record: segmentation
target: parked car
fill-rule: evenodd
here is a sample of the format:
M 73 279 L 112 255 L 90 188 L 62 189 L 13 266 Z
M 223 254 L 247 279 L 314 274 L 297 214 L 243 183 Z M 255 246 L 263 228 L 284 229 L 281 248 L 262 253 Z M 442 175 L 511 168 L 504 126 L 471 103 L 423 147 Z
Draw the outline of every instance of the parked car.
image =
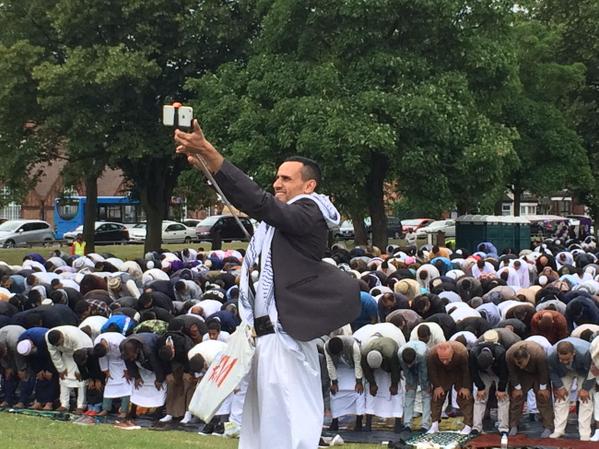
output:
M 334 237 L 339 240 L 350 240 L 355 238 L 355 232 L 352 220 L 344 220 L 341 224 L 335 231 Z M 401 221 L 397 217 L 387 216 L 387 234 L 389 238 L 400 238 L 402 235 Z M 367 234 L 371 234 L 372 222 L 371 217 L 366 217 L 364 220 Z
M 401 220 L 397 217 L 387 216 L 387 236 L 390 238 L 397 239 L 401 238 L 404 234 Z
M 185 219 L 180 222 L 189 228 L 191 228 L 195 229 L 195 227 L 202 221 L 199 219 Z
M 97 244 L 124 243 L 129 241 L 129 232 L 126 226 L 121 223 L 113 222 L 107 222 L 100 221 L 95 222 L 94 233 L 94 242 Z M 76 239 L 77 235 L 83 233 L 83 225 L 77 227 L 74 231 L 65 232 L 63 237 L 69 245 Z
M 216 215 L 205 218 L 197 225 L 195 229 L 198 241 L 213 241 L 218 236 L 223 242 L 232 241 L 240 241 L 247 240 L 246 236 L 240 228 L 234 217 L 230 215 Z M 241 222 L 251 237 L 254 232 L 254 228 L 249 218 L 245 217 L 240 217 Z
M 195 238 L 195 230 L 186 226 L 182 223 L 171 221 L 162 221 L 162 243 L 191 243 Z M 146 238 L 147 232 L 146 223 L 140 223 L 131 228 L 129 233 L 131 242 L 144 242 Z
M 39 220 L 8 220 L 0 225 L 0 245 L 6 248 L 37 243 L 49 244 L 55 241 L 54 233 L 51 227 L 47 222 Z
M 422 227 L 416 230 L 416 234 L 417 238 L 423 238 L 430 234 L 434 234 L 438 232 L 443 232 L 446 238 L 455 238 L 456 231 L 455 226 L 455 220 L 447 219 L 449 220 L 436 220 L 424 227 Z
M 401 220 L 402 230 L 404 234 L 411 230 L 415 231 L 428 225 L 435 220 L 428 218 L 417 218 L 415 219 L 405 219 Z
M 349 220 L 344 220 L 339 227 L 334 230 L 335 231 L 334 238 L 340 240 L 348 240 L 353 239 L 355 234 L 354 231 L 353 221 Z

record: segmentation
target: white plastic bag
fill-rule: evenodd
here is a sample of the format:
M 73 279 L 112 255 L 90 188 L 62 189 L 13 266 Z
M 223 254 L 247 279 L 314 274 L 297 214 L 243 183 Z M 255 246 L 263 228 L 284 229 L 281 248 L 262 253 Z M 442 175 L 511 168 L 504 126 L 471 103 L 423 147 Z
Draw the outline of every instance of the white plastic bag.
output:
M 189 407 L 190 412 L 205 422 L 209 422 L 226 398 L 234 391 L 241 381 L 250 370 L 255 350 L 255 344 L 251 327 L 245 323 L 241 323 L 230 337 L 226 349 L 219 354 L 210 365 L 206 373 L 198 385 L 191 400 Z

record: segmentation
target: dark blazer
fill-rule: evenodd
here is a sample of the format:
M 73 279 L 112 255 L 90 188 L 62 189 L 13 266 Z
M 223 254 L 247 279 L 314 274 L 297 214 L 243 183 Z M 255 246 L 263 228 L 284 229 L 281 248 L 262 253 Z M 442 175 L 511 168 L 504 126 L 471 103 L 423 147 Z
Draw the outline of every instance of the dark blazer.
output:
M 481 371 L 478 365 L 478 357 L 484 348 L 488 348 L 491 352 L 493 354 L 494 362 L 491 367 L 492 371 L 499 379 L 497 387 L 499 391 L 504 392 L 507 390 L 508 376 L 508 370 L 505 355 L 506 351 L 504 347 L 497 343 L 493 343 L 477 342 L 470 351 L 469 358 L 469 365 L 474 384 L 476 385 L 479 390 L 484 390 L 485 386 L 480 375 Z
M 41 326 L 51 329 L 51 328 L 66 325 L 78 326 L 80 320 L 77 316 L 67 305 L 59 304 L 53 305 L 42 305 L 35 308 L 14 314 L 11 321 L 11 324 L 17 324 L 27 328 L 28 315 L 36 314 L 40 318 L 42 322 Z M 39 323 L 35 323 L 36 327 Z
M 534 376 L 535 385 L 544 385 L 548 386 L 549 382 L 549 371 L 548 360 L 544 349 L 538 344 L 532 341 L 522 341 L 514 344 L 506 351 L 506 361 L 508 368 L 510 384 L 514 387 L 520 385 L 523 378 L 527 376 Z M 521 347 L 525 347 L 528 351 L 530 358 L 528 363 L 524 369 L 520 369 L 516 364 L 514 354 Z
M 583 385 L 579 385 L 577 389 L 583 388 L 589 392 L 595 384 L 595 377 L 588 378 L 592 363 L 590 349 L 590 343 L 579 338 L 572 337 L 568 337 L 561 340 L 569 342 L 574 346 L 575 354 L 571 369 L 559 362 L 559 357 L 557 351 L 557 346 L 559 342 L 554 344 L 548 355 L 548 360 L 551 382 L 554 388 L 559 388 L 563 387 L 562 378 L 566 376 L 571 371 L 584 378 Z
M 307 341 L 324 335 L 352 321 L 360 314 L 361 308 L 358 282 L 347 274 L 321 260 L 327 246 L 328 228 L 317 203 L 308 199 L 302 199 L 291 204 L 286 204 L 263 190 L 240 170 L 226 160 L 214 177 L 233 205 L 256 220 L 263 221 L 276 228 L 273 239 L 271 249 L 274 276 L 275 298 L 279 319 L 285 332 L 298 340 Z
M 166 375 L 166 369 L 165 365 L 157 356 L 159 335 L 151 333 L 144 332 L 138 334 L 132 335 L 128 337 L 120 343 L 120 350 L 122 354 L 125 343 L 129 340 L 135 340 L 141 343 L 142 349 L 137 360 L 143 368 L 150 370 L 154 373 L 158 382 L 164 382 Z M 125 360 L 126 367 L 130 374 L 134 378 L 139 378 L 140 376 L 139 370 L 136 362 L 132 362 Z
M 162 363 L 165 369 L 165 374 L 172 374 L 176 366 L 181 366 L 185 373 L 190 373 L 189 360 L 187 355 L 194 345 L 191 339 L 181 331 L 169 331 L 164 335 L 159 337 L 157 345 L 159 349 L 165 345 L 168 338 L 170 337 L 173 342 L 175 354 L 173 359 L 168 362 L 161 360 Z

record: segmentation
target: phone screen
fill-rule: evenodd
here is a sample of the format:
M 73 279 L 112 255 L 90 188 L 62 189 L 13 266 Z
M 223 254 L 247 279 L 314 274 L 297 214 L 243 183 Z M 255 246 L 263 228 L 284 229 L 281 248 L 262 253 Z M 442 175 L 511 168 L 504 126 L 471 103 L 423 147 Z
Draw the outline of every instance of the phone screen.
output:
M 175 116 L 176 110 L 174 106 L 170 105 L 164 105 L 163 108 L 163 125 L 166 126 L 174 126 L 175 124 Z
M 193 107 L 180 106 L 178 110 L 178 126 L 191 128 L 192 124 L 193 116 Z

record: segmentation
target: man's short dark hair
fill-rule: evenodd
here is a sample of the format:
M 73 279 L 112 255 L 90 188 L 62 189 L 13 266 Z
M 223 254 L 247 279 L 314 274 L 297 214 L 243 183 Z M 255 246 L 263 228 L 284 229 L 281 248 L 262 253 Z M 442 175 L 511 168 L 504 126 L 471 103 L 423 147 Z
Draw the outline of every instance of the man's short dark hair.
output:
M 205 361 L 202 355 L 200 354 L 196 354 L 190 359 L 189 363 L 189 367 L 191 372 L 198 373 L 203 371 L 205 363 Z
M 343 341 L 338 337 L 334 337 L 329 340 L 328 345 L 328 349 L 330 354 L 336 355 L 340 354 L 343 350 Z
M 97 343 L 93 348 L 93 352 L 92 353 L 95 357 L 100 358 L 106 356 L 107 352 L 107 350 L 106 346 L 101 343 Z
M 173 359 L 174 355 L 174 352 L 172 347 L 168 345 L 163 345 L 165 346 L 160 347 L 158 351 L 158 356 L 161 360 L 165 361 L 169 361 Z
M 221 323 L 217 320 L 210 320 L 207 324 L 207 329 L 210 330 L 216 330 L 220 332 L 221 330 Z
M 47 337 L 49 343 L 54 346 L 55 346 L 59 343 L 62 338 L 63 337 L 61 332 L 57 330 L 50 330 Z
M 90 305 L 84 300 L 80 300 L 75 303 L 74 310 L 74 312 L 80 316 L 87 311 L 90 307 Z
M 426 338 L 426 339 L 430 338 L 431 334 L 430 328 L 425 324 L 423 324 L 419 326 L 417 330 L 417 336 L 420 338 Z
M 317 162 L 311 159 L 305 157 L 299 156 L 291 156 L 284 160 L 284 162 L 299 162 L 303 164 L 302 171 L 302 179 L 305 181 L 311 180 L 315 180 L 318 186 L 321 182 L 321 170 Z
M 586 329 L 580 334 L 580 338 L 586 341 L 591 342 L 594 337 L 594 332 L 590 329 Z
M 416 356 L 416 352 L 413 348 L 409 347 L 406 347 L 402 352 L 402 358 L 405 363 L 410 364 L 415 360 Z
M 562 341 L 558 343 L 556 348 L 558 353 L 561 354 L 571 354 L 575 352 L 575 349 L 572 343 L 568 341 Z

